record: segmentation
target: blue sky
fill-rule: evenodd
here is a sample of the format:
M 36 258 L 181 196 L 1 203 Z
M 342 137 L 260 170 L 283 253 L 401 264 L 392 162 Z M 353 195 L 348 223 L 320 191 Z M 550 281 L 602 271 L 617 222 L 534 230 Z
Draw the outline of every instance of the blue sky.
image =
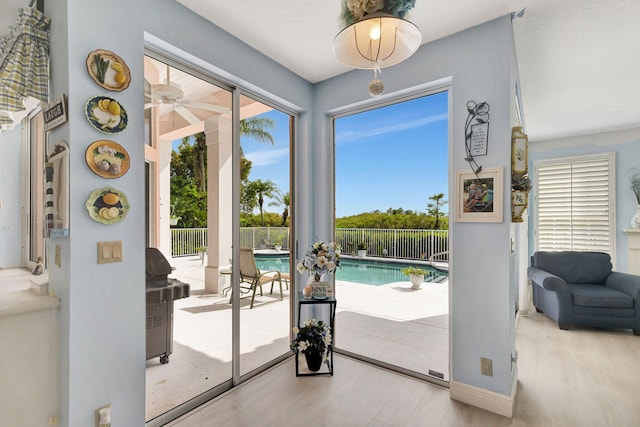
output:
M 447 91 L 437 94 L 337 119 L 336 126 L 336 217 L 348 216 L 376 210 L 385 211 L 390 208 L 425 212 L 429 196 L 440 193 L 445 193 L 444 200 L 448 200 L 448 116 Z M 263 115 L 273 119 L 277 125 L 270 131 L 276 140 L 273 146 L 244 137 L 241 141 L 244 153 L 253 165 L 249 180 L 272 180 L 284 194 L 289 188 L 289 116 L 279 111 L 272 111 Z M 266 211 L 281 213 L 283 207 L 267 206 Z
M 337 119 L 336 126 L 336 216 L 340 217 L 377 210 L 384 211 L 390 208 L 425 212 L 429 196 L 440 193 L 445 193 L 444 200 L 448 200 L 448 118 L 447 92 L 437 94 Z

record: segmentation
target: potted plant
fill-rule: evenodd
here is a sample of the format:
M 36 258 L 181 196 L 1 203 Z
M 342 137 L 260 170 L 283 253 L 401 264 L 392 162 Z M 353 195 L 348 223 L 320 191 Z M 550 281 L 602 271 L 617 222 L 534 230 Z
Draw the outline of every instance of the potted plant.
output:
M 313 318 L 305 321 L 304 325 L 300 328 L 294 327 L 293 329 L 294 337 L 291 343 L 290 347 L 293 353 L 302 352 L 305 356 L 308 367 L 310 371 L 315 372 L 319 370 L 323 363 L 327 362 L 328 351 L 332 341 L 331 328 L 326 322 Z
M 170 226 L 176 226 L 181 217 L 176 215 L 175 212 L 174 207 L 172 204 L 170 207 Z
M 276 251 L 281 251 L 282 247 L 282 242 L 278 240 L 274 243 L 274 247 Z
M 335 247 L 334 251 L 336 255 L 340 255 L 341 253 L 342 246 L 341 245 L 336 243 L 335 246 Z
M 412 284 L 412 289 L 420 289 L 421 284 L 424 280 L 424 276 L 427 274 L 427 270 L 417 267 L 407 267 L 401 270 L 403 274 L 409 276 L 409 279 Z
M 357 251 L 358 249 L 357 255 L 361 257 L 365 257 L 367 254 L 367 252 L 368 246 L 366 242 L 362 241 L 357 244 Z

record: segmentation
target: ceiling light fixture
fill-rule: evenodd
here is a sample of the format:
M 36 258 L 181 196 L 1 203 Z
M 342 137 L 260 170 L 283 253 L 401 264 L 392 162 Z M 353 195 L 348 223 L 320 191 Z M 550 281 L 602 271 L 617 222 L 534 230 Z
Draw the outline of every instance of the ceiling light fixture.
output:
M 385 2 L 380 0 L 343 0 L 343 7 L 342 18 L 346 27 L 341 30 L 334 39 L 333 44 L 334 53 L 341 62 L 354 68 L 374 70 L 374 80 L 369 83 L 369 93 L 373 96 L 378 96 L 383 92 L 384 86 L 382 81 L 378 80 L 378 74 L 383 68 L 398 64 L 413 55 L 421 44 L 421 33 L 417 26 L 403 18 L 407 11 L 413 7 L 415 0 L 398 0 Z

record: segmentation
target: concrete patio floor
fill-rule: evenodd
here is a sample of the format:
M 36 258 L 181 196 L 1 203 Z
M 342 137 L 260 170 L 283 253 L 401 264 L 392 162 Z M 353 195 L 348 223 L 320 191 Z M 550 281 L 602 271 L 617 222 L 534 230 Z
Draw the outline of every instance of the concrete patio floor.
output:
M 449 341 L 448 320 L 449 304 L 448 281 L 441 283 L 423 283 L 422 288 L 414 291 L 408 281 L 376 286 L 336 280 L 336 296 L 337 302 L 335 336 L 336 347 L 424 374 L 431 370 L 441 373 L 446 382 L 449 378 Z M 209 294 L 204 291 L 204 268 L 199 257 L 170 258 L 169 263 L 177 268 L 171 276 L 190 284 L 191 297 L 176 300 L 174 305 L 173 350 L 168 364 L 161 364 L 157 357 L 146 362 L 146 419 L 150 420 L 216 386 L 231 378 L 231 306 L 228 296 Z M 277 285 L 272 295 L 266 285 L 263 296 L 256 296 L 255 308 L 249 309 L 250 297 L 241 299 L 240 323 L 241 327 L 241 376 L 284 354 L 288 354 L 290 334 L 289 317 L 289 290 L 284 288 L 284 299 L 280 300 Z

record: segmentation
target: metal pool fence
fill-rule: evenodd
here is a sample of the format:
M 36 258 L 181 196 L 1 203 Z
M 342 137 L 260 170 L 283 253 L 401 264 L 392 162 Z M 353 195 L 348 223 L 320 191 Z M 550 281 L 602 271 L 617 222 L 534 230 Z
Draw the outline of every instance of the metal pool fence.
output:
M 390 229 L 366 229 L 344 228 L 336 230 L 336 243 L 340 245 L 343 253 L 356 253 L 359 243 L 365 243 L 367 247 L 367 255 L 371 256 L 418 260 L 428 260 L 437 254 L 439 260 L 444 261 L 448 260 L 448 230 Z M 283 227 L 246 227 L 240 229 L 240 245 L 257 249 L 272 249 L 277 245 L 282 246 L 282 250 L 289 250 L 289 228 Z M 187 229 L 171 228 L 172 243 L 172 257 L 181 256 L 196 255 L 207 246 L 207 228 L 193 228 Z

